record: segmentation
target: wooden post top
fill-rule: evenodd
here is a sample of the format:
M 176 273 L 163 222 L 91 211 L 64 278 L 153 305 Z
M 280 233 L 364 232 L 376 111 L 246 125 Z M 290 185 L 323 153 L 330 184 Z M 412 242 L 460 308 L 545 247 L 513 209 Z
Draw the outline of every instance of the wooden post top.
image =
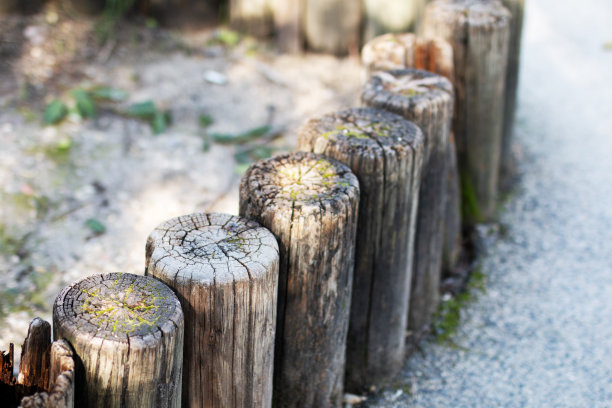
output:
M 150 336 L 158 337 L 165 333 L 174 332 L 177 326 L 182 325 L 183 313 L 178 299 L 171 289 L 161 282 L 153 278 L 125 273 L 110 273 L 106 274 L 90 276 L 76 282 L 62 291 L 56 299 L 53 312 L 54 322 L 58 322 L 65 331 L 71 331 L 75 337 L 85 336 L 91 340 L 97 339 L 113 343 L 127 343 L 131 349 L 140 345 L 147 348 Z
M 472 27 L 477 26 L 493 26 L 499 24 L 504 25 L 508 25 L 512 16 L 510 12 L 505 8 L 499 0 L 433 0 L 427 7 L 428 12 L 434 10 L 442 19 L 454 20 Z
M 394 106 L 405 106 L 413 110 L 423 103 L 428 105 L 435 99 L 453 100 L 453 87 L 450 81 L 443 76 L 419 69 L 408 68 L 388 71 L 381 71 L 373 74 L 364 86 L 361 97 L 365 103 L 394 111 L 398 109 L 388 109 Z
M 329 204 L 333 209 L 339 202 L 346 202 L 347 196 L 350 201 L 359 196 L 359 185 L 356 177 L 347 166 L 335 160 L 317 154 L 305 152 L 293 152 L 256 162 L 247 171 L 242 179 L 241 191 L 251 191 L 247 198 L 248 202 L 240 205 L 248 205 L 254 201 L 255 207 L 271 211 L 282 208 L 321 208 Z
M 413 123 L 396 114 L 374 108 L 351 108 L 341 111 L 327 114 L 310 120 L 303 125 L 299 132 L 298 145 L 303 146 L 313 146 L 315 151 L 322 151 L 326 150 L 319 144 L 333 143 L 337 145 L 341 145 L 346 149 L 359 146 L 377 150 L 388 148 L 406 148 L 421 149 L 423 144 L 423 136 L 421 130 Z
M 146 248 L 146 265 L 155 264 L 156 275 L 165 274 L 176 283 L 191 284 L 202 286 L 220 285 L 237 281 L 247 281 L 253 279 L 262 279 L 268 274 L 269 267 L 278 260 L 278 245 L 274 236 L 268 230 L 257 223 L 241 217 L 218 213 L 196 213 L 171 219 L 157 226 L 148 238 Z

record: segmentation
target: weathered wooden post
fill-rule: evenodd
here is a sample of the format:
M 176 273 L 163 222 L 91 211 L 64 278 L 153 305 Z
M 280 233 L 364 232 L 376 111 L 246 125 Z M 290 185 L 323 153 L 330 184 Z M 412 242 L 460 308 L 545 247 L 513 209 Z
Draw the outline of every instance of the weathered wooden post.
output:
M 171 219 L 156 227 L 147 240 L 146 251 L 147 274 L 158 278 L 173 288 L 180 298 L 185 315 L 185 352 L 183 378 L 183 400 L 188 407 L 267 407 L 271 406 L 278 264 L 279 255 L 276 240 L 270 232 L 256 223 L 236 216 L 214 213 L 199 213 Z
M 342 55 L 351 52 L 357 53 L 359 49 L 361 20 L 361 2 L 344 0 L 305 0 L 303 8 L 304 12 L 303 29 L 306 42 L 309 48 L 314 51 L 324 52 Z
M 447 42 L 438 38 L 422 38 L 410 33 L 403 34 L 387 34 L 374 38 L 364 45 L 362 52 L 362 62 L 370 74 L 376 71 L 409 68 L 416 68 L 426 70 L 444 76 L 452 83 L 454 79 L 454 72 L 453 51 L 451 45 Z M 456 153 L 456 147 L 452 133 L 447 145 L 446 160 L 447 174 L 446 206 L 444 219 L 443 270 L 448 271 L 453 269 L 457 262 L 461 251 L 461 224 L 459 180 Z
M 301 52 L 303 47 L 302 24 L 302 0 L 271 0 L 273 17 L 276 37 L 276 43 L 278 47 L 282 52 L 293 53 L 297 53 Z
M 426 36 L 440 37 L 448 41 L 453 47 L 455 74 L 454 84 L 456 101 L 453 128 L 457 144 L 458 158 L 461 180 L 463 222 L 469 225 L 482 221 L 490 220 L 494 214 L 498 187 L 504 108 L 504 95 L 509 39 L 510 13 L 496 0 L 435 0 L 426 7 L 423 30 Z
M 259 37 L 264 37 L 268 35 L 272 32 L 272 12 L 270 8 L 270 0 L 229 0 L 229 12 L 230 22 L 233 27 L 243 32 Z
M 518 79 L 524 7 L 524 0 L 502 0 L 503 5 L 509 10 L 512 16 L 510 26 L 510 36 L 508 58 L 508 64 L 506 73 L 505 94 L 504 117 L 501 158 L 501 188 L 506 190 L 510 187 L 511 181 L 516 171 L 516 165 L 512 150 Z
M 51 327 L 49 323 L 39 318 L 34 318 L 30 323 L 27 336 L 22 347 L 21 358 L 19 369 L 18 383 L 28 387 L 34 387 L 44 390 L 48 389 L 50 376 L 49 375 L 50 359 L 51 337 Z
M 368 40 L 378 35 L 389 32 L 395 32 L 418 31 L 427 0 L 364 0 L 364 10 L 365 18 L 363 39 Z
M 354 108 L 312 119 L 301 128 L 298 138 L 298 149 L 319 153 L 345 163 L 357 176 L 360 184 L 360 205 L 355 255 L 355 267 L 347 349 L 346 387 L 352 391 L 360 391 L 382 382 L 398 373 L 403 364 L 405 337 L 411 278 L 412 251 L 415 227 L 415 218 L 424 149 L 422 132 L 418 127 L 395 114 L 373 108 Z
M 334 160 L 310 153 L 295 152 L 254 163 L 243 176 L 240 189 L 240 215 L 257 221 L 271 230 L 279 242 L 280 258 L 277 328 L 274 377 L 274 407 L 315 407 L 320 408 L 341 406 L 345 363 L 345 349 L 350 310 L 359 191 L 357 179 L 346 166 Z
M 373 75 L 365 85 L 362 92 L 362 100 L 366 105 L 396 113 L 413 122 L 422 129 L 425 141 L 425 148 L 422 183 L 419 195 L 418 215 L 416 225 L 415 250 L 409 313 L 409 329 L 419 331 L 426 325 L 437 308 L 439 300 L 439 287 L 441 271 L 444 220 L 447 188 L 447 153 L 453 106 L 453 91 L 451 83 L 444 77 L 422 70 L 406 69 L 379 72 Z
M 59 294 L 53 308 L 54 339 L 66 339 L 73 347 L 82 373 L 77 374 L 75 405 L 91 407 L 179 407 L 181 402 L 181 383 L 183 339 L 183 315 L 179 301 L 170 288 L 153 278 L 123 273 L 90 276 L 74 283 Z

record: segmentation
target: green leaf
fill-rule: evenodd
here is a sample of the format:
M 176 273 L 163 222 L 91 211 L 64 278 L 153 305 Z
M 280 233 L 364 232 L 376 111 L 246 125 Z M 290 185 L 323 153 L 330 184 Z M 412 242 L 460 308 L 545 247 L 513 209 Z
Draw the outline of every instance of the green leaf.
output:
M 103 223 L 98 220 L 94 218 L 90 218 L 85 221 L 85 225 L 95 234 L 98 235 L 102 234 L 106 232 L 106 227 Z
M 75 99 L 76 103 L 76 107 L 77 111 L 82 118 L 86 118 L 94 116 L 96 112 L 96 108 L 94 103 L 92 99 L 89 94 L 85 91 L 81 89 L 75 89 L 71 91 L 71 93 Z
M 154 133 L 155 134 L 160 134 L 164 132 L 167 128 L 168 125 L 166 116 L 165 114 L 160 112 L 156 112 L 151 122 L 151 126 Z
M 102 86 L 93 89 L 90 93 L 93 98 L 106 101 L 117 102 L 123 101 L 127 99 L 129 95 L 129 93 L 123 90 L 106 86 Z
M 208 115 L 209 114 L 199 115 L 199 125 L 204 128 L 209 126 L 213 123 L 213 119 L 212 116 Z
M 65 138 L 60 139 L 55 146 L 55 147 L 58 152 L 59 153 L 63 153 L 67 152 L 71 149 L 72 145 L 72 141 L 73 140 L 68 137 L 63 137 Z
M 43 116 L 44 123 L 47 125 L 52 125 L 57 123 L 61 121 L 66 116 L 67 112 L 67 108 L 65 104 L 59 100 L 55 99 L 46 106 Z
M 126 114 L 130 116 L 138 117 L 143 118 L 153 118 L 159 112 L 153 101 L 149 100 L 147 101 L 135 103 L 128 107 Z
M 212 139 L 216 142 L 222 144 L 240 144 L 248 142 L 264 136 L 270 132 L 271 127 L 266 125 L 266 126 L 257 127 L 243 133 L 237 134 L 218 134 L 220 133 L 211 134 Z

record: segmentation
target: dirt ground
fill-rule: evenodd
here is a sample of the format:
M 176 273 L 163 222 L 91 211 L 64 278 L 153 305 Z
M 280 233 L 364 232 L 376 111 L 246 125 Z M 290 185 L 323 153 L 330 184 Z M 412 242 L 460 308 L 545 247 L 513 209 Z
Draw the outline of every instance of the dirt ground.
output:
M 277 53 L 272 45 L 217 28 L 178 34 L 155 27 L 151 21 L 137 20 L 120 23 L 105 42 L 101 42 L 95 21 L 63 14 L 51 7 L 33 16 L 0 17 L 0 350 L 15 342 L 17 356 L 31 318 L 38 316 L 50 321 L 53 300 L 61 289 L 77 279 L 93 274 L 116 271 L 144 273 L 144 245 L 149 232 L 165 219 L 198 211 L 237 212 L 239 177 L 250 160 L 295 148 L 295 131 L 305 119 L 339 109 L 357 105 L 363 74 L 356 57 L 342 59 L 319 55 L 288 56 Z M 75 113 L 74 89 L 90 90 L 103 85 L 127 92 L 125 101 L 95 103 L 96 114 L 89 119 Z M 173 121 L 164 132 L 155 135 L 149 123 L 124 114 L 134 103 L 152 101 L 159 111 L 168 111 Z M 213 133 L 240 134 L 268 124 L 266 135 L 246 145 L 215 143 Z M 70 110 L 65 120 L 55 125 L 43 124 L 45 106 L 53 99 L 65 101 Z M 209 116 L 213 124 L 199 123 Z

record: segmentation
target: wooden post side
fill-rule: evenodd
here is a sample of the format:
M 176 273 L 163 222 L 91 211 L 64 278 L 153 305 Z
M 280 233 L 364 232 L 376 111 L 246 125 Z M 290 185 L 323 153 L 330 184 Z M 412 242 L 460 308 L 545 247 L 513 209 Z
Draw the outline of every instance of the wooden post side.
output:
M 18 383 L 28 387 L 34 387 L 43 390 L 48 390 L 49 386 L 49 374 L 51 338 L 51 325 L 47 322 L 39 318 L 34 318 L 30 323 L 27 336 L 22 347 L 21 359 L 19 369 Z
M 523 20 L 524 8 L 524 0 L 502 0 L 503 5 L 509 10 L 512 16 L 510 26 L 510 36 L 508 56 L 508 65 L 506 73 L 504 115 L 500 176 L 502 190 L 508 190 L 511 186 L 511 182 L 516 173 L 516 165 L 512 150 L 518 81 Z
M 444 230 L 443 247 L 442 266 L 443 276 L 453 274 L 461 255 L 462 251 L 461 210 L 461 199 L 459 175 L 457 171 L 457 156 L 454 135 L 451 131 L 446 155 L 447 165 L 447 174 L 446 181 L 447 185 L 446 192 L 446 199 L 444 221 Z
M 53 310 L 54 338 L 59 339 L 64 338 L 74 347 L 77 363 L 83 372 L 76 377 L 75 405 L 93 407 L 133 407 L 152 406 L 179 407 L 181 402 L 181 386 L 183 330 L 183 315 L 179 301 L 170 288 L 153 278 L 123 273 L 112 273 L 103 275 L 94 275 L 76 282 L 62 291 L 56 299 Z
M 274 407 L 315 407 L 320 408 L 340 406 L 342 400 L 346 342 L 350 308 L 359 192 L 357 179 L 346 166 L 334 160 L 310 153 L 297 152 L 254 163 L 242 178 L 240 190 L 240 215 L 257 221 L 271 230 L 279 242 L 280 256 L 278 308 L 274 377 Z
M 447 185 L 447 154 L 453 106 L 453 96 L 452 85 L 446 78 L 423 70 L 407 69 L 375 73 L 363 88 L 362 100 L 366 105 L 394 112 L 413 122 L 422 129 L 425 140 L 425 150 L 421 188 L 419 192 L 418 215 L 416 224 L 415 253 L 408 326 L 413 331 L 420 330 L 427 325 L 439 302 L 439 287 L 441 271 L 443 236 Z
M 360 41 L 361 7 L 361 2 L 349 0 L 305 0 L 303 26 L 305 38 L 308 48 L 314 51 L 344 55 L 348 53 L 358 53 Z
M 454 81 L 456 102 L 453 123 L 453 129 L 457 145 L 459 170 L 461 178 L 463 222 L 469 226 L 477 222 L 491 220 L 494 214 L 498 186 L 504 106 L 504 88 L 508 53 L 510 13 L 496 0 L 484 2 L 472 0 L 435 0 L 427 6 L 424 21 L 424 35 L 434 37 L 439 37 L 449 42 L 453 48 L 455 75 Z
M 278 246 L 273 235 L 258 224 L 236 216 L 214 213 L 199 213 L 171 219 L 158 226 L 149 236 L 146 249 L 147 274 L 162 280 L 174 289 L 181 300 L 186 318 L 183 396 L 186 406 L 211 408 L 220 407 L 270 407 L 272 399 L 272 381 L 278 264 Z
M 360 205 L 356 246 L 354 282 L 347 346 L 347 390 L 359 392 L 384 381 L 397 374 L 403 365 L 405 337 L 411 278 L 411 250 L 415 228 L 414 210 L 417 202 L 423 155 L 423 137 L 420 129 L 398 115 L 372 108 L 356 108 L 326 115 L 309 121 L 299 131 L 298 144 L 299 149 L 322 154 L 345 163 L 357 175 L 360 185 Z

